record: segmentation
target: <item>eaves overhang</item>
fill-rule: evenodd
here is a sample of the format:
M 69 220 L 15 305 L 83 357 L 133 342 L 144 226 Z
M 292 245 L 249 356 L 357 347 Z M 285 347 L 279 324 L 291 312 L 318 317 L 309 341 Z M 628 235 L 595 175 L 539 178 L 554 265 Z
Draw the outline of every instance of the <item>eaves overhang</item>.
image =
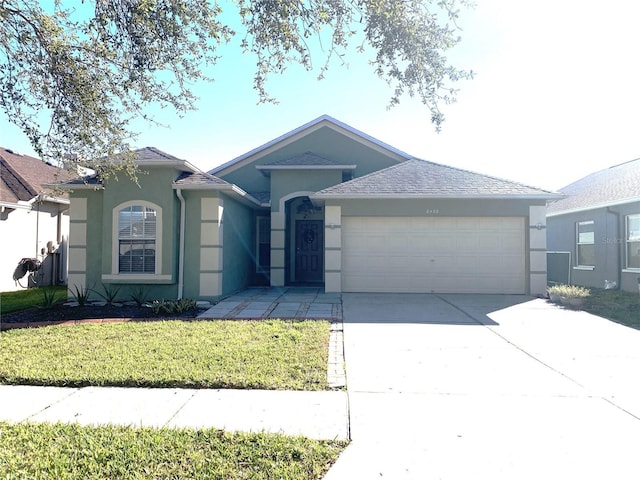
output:
M 174 168 L 195 173 L 201 172 L 202 170 L 196 167 L 188 161 L 184 160 L 152 160 L 138 159 L 133 162 L 139 166 L 147 166 L 170 167 L 174 167 Z
M 254 197 L 236 185 L 232 184 L 208 184 L 204 183 L 200 184 L 179 184 L 173 183 L 171 187 L 175 190 L 187 191 L 185 190 L 198 191 L 219 191 L 230 195 L 248 205 L 255 207 L 264 207 L 269 206 L 262 203 Z
M 604 202 L 596 204 L 569 209 L 553 212 L 547 213 L 546 217 L 552 217 L 570 214 L 583 212 L 597 209 L 601 208 L 605 208 L 619 206 L 637 202 L 640 202 L 640 196 L 624 199 L 607 202 Z
M 63 205 L 69 205 L 70 201 L 69 199 L 52 196 L 44 194 L 40 194 L 29 201 L 31 204 L 39 202 L 48 202 L 55 203 Z
M 12 202 L 0 201 L 0 207 L 4 211 L 5 209 L 9 209 L 16 210 L 16 209 L 31 210 L 32 206 L 30 202 L 20 201 L 16 202 Z
M 319 201 L 336 199 L 341 200 L 372 199 L 398 199 L 402 200 L 409 199 L 476 199 L 517 200 L 553 200 L 565 197 L 552 194 L 480 194 L 458 195 L 441 195 L 389 193 L 391 194 L 362 194 L 315 194 L 310 196 L 311 199 Z
M 44 184 L 43 186 L 47 188 L 57 189 L 62 191 L 83 190 L 104 190 L 104 184 L 100 182 L 101 183 L 77 182 L 68 182 L 64 183 Z

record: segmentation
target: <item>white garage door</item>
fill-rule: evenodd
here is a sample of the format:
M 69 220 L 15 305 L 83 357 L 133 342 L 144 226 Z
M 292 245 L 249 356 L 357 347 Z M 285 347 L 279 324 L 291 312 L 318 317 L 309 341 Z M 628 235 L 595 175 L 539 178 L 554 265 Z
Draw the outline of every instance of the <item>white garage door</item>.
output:
M 525 253 L 524 218 L 520 217 L 343 217 L 342 228 L 342 253 L 343 291 L 350 292 L 464 293 L 525 293 Z

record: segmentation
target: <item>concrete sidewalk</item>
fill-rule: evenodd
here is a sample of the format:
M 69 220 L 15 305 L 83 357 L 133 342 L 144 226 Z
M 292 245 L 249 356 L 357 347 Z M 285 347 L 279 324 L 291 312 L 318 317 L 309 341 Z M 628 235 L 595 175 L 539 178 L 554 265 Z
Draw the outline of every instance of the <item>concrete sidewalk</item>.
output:
M 11 422 L 48 422 L 77 423 L 85 425 L 97 425 L 112 424 L 151 427 L 192 428 L 215 428 L 229 431 L 282 433 L 288 435 L 300 435 L 316 439 L 346 439 L 348 435 L 348 406 L 347 393 L 343 391 L 297 391 L 162 389 L 106 387 L 72 388 L 0 385 L 0 420 Z

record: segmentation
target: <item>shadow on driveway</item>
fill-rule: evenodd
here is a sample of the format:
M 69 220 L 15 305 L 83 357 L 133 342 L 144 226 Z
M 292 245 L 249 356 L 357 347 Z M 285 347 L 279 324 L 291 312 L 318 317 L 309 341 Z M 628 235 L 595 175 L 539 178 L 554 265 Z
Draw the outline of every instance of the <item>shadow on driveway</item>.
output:
M 533 297 L 522 295 L 436 294 L 398 294 L 388 293 L 384 294 L 366 293 L 343 293 L 343 299 L 344 321 L 351 323 L 397 323 L 420 324 L 465 325 L 478 325 L 489 326 L 498 324 L 489 316 L 497 311 L 530 301 Z

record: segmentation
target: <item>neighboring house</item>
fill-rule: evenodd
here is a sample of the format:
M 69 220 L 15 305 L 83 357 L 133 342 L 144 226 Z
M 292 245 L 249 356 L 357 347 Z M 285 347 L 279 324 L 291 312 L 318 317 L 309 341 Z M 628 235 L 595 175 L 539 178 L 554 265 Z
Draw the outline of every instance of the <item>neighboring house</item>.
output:
M 34 278 L 41 285 L 62 284 L 66 283 L 66 242 L 69 230 L 69 201 L 66 195 L 51 196 L 51 190 L 44 187 L 45 184 L 57 183 L 72 178 L 68 173 L 39 159 L 16 153 L 8 149 L 0 148 L 0 234 L 2 249 L 2 261 L 0 265 L 0 291 L 13 291 L 28 286 L 28 273 L 17 283 L 13 278 L 16 268 L 23 258 L 35 259 L 43 263 Z
M 558 194 L 520 184 L 417 159 L 328 116 L 322 116 L 204 174 L 188 162 L 149 147 L 136 151 L 138 164 L 147 173 L 139 176 L 139 186 L 125 179 L 66 184 L 71 191 L 71 225 L 69 286 L 96 288 L 103 284 L 118 284 L 124 292 L 144 288 L 150 298 L 179 298 L 216 299 L 249 286 L 320 285 L 328 292 L 450 292 L 544 294 L 546 286 L 546 238 L 544 228 L 547 201 L 558 198 Z
M 550 277 L 550 280 L 566 280 L 572 284 L 603 288 L 606 282 L 610 286 L 637 293 L 640 280 L 640 158 L 589 175 L 559 190 L 567 197 L 549 205 L 547 216 L 548 247 L 550 251 L 565 252 L 567 269 L 555 269 L 557 278 Z M 562 262 L 561 252 L 556 260 L 551 257 L 551 262 Z

